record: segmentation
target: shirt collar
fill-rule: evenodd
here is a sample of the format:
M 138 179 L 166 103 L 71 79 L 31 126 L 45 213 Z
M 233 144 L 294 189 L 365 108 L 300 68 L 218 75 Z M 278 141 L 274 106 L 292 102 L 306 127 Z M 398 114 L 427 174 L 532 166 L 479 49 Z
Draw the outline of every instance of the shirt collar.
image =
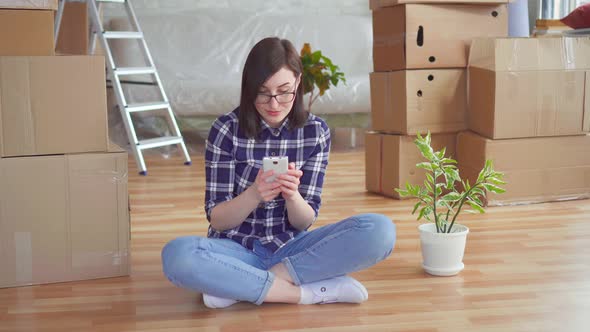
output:
M 280 127 L 276 128 L 274 128 L 269 125 L 261 118 L 260 117 L 260 121 L 263 131 L 267 131 L 273 135 L 275 136 L 279 136 L 287 127 L 289 122 L 289 118 L 287 117 L 286 117 Z

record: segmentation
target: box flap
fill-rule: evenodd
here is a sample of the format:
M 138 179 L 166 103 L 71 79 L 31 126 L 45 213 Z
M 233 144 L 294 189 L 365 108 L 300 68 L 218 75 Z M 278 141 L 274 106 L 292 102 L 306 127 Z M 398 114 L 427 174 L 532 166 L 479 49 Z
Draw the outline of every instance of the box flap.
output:
M 387 71 L 403 69 L 406 67 L 405 40 L 406 40 L 406 11 L 405 6 L 397 6 L 395 7 L 385 8 L 378 10 L 372 12 L 373 42 L 373 66 L 375 71 Z
M 30 66 L 29 57 L 0 57 L 0 113 L 2 113 L 2 125 L 1 132 L 3 137 L 2 142 L 3 143 L 2 156 L 17 154 L 19 152 L 34 153 L 36 144 L 35 118 L 31 106 L 31 91 Z
M 69 220 L 66 207 L 67 194 L 66 189 L 66 173 L 63 156 L 46 156 L 44 157 L 14 158 L 0 159 L 0 238 L 2 269 L 3 280 L 0 286 L 27 285 L 59 280 L 61 275 L 69 273 Z
M 469 60 L 469 66 L 498 71 L 556 70 L 575 69 L 590 69 L 590 37 L 557 37 L 555 38 L 475 38 L 471 44 Z
M 129 227 L 126 215 L 127 205 L 127 154 L 114 154 L 92 153 L 66 156 L 69 181 L 68 186 L 69 193 L 68 206 L 71 222 L 70 228 L 72 233 L 77 235 L 71 238 L 71 268 L 73 274 L 82 279 L 125 274 L 128 256 L 128 237 Z
M 3 156 L 17 156 L 108 151 L 108 128 L 106 106 L 106 95 L 104 61 L 103 56 L 39 56 L 37 57 L 0 57 L 0 94 L 2 98 L 0 108 L 2 114 Z

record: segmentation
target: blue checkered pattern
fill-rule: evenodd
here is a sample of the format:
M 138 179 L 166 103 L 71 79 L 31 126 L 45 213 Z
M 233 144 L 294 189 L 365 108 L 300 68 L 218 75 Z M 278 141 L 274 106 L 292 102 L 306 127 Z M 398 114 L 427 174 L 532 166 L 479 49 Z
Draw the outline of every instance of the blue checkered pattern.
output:
M 206 168 L 206 185 L 205 208 L 207 219 L 210 220 L 212 209 L 218 204 L 235 198 L 249 187 L 255 180 L 259 170 L 262 166 L 262 159 L 266 156 L 288 156 L 290 162 L 294 162 L 303 173 L 300 179 L 299 191 L 303 197 L 314 210 L 316 219 L 321 203 L 320 197 L 330 149 L 330 130 L 322 119 L 310 113 L 305 126 L 290 131 L 287 126 L 288 119 L 278 128 L 271 128 L 262 120 L 263 131 L 259 139 L 247 139 L 239 128 L 237 110 L 219 117 L 212 126 L 206 144 L 205 164 Z M 233 229 L 220 232 L 209 226 L 208 236 L 215 238 L 229 238 L 241 244 L 246 248 L 253 249 L 254 241 L 258 239 L 264 246 L 274 252 L 295 236 L 299 231 L 290 225 L 284 198 L 280 194 L 275 200 L 261 204 L 251 212 L 241 225 Z

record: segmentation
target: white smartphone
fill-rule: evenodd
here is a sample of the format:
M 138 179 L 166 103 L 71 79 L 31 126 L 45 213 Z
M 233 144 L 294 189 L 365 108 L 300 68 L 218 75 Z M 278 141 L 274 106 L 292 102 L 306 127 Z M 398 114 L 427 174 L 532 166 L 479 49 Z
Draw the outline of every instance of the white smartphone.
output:
M 288 156 L 275 156 L 271 157 L 263 157 L 263 171 L 265 172 L 273 169 L 273 176 L 269 177 L 266 181 L 268 182 L 272 182 L 275 180 L 276 176 L 282 174 L 287 173 L 288 169 Z

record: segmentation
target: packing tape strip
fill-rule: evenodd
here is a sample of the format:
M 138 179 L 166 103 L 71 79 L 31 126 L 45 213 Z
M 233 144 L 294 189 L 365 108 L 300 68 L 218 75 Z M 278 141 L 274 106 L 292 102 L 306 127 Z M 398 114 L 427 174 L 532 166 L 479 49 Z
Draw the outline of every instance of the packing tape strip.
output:
M 576 39 L 572 38 L 564 37 L 563 39 L 562 37 L 563 45 L 563 50 L 564 54 L 562 56 L 564 62 L 565 68 L 566 69 L 575 69 L 576 67 L 575 50 L 575 43 Z

